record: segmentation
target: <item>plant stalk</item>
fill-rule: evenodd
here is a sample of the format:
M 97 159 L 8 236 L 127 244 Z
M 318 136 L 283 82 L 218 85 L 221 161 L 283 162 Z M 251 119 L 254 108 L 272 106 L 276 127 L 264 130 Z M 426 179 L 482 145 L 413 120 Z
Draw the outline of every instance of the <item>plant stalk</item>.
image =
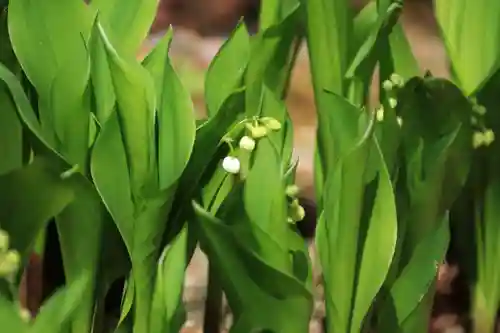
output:
M 208 273 L 208 278 L 207 295 L 205 301 L 203 333 L 218 333 L 221 331 L 222 321 L 222 306 L 223 294 L 221 285 L 214 265 L 209 264 Z

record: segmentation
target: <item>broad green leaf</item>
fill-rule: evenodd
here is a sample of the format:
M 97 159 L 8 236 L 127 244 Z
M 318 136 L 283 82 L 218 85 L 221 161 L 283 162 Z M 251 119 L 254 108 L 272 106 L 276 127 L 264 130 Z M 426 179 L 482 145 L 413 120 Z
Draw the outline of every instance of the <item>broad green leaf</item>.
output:
M 318 114 L 331 112 L 328 106 L 328 102 L 324 101 L 323 89 L 327 89 L 339 95 L 343 96 L 345 89 L 344 77 L 348 66 L 351 52 L 353 52 L 350 42 L 353 33 L 352 20 L 352 14 L 349 7 L 351 3 L 345 0 L 335 1 L 323 0 L 302 0 L 306 12 L 307 32 L 307 38 L 311 70 L 313 81 L 314 93 L 318 108 Z
M 101 255 L 102 231 L 104 214 L 100 199 L 94 187 L 81 175 L 76 175 L 74 181 L 74 189 L 76 198 L 56 217 L 57 226 L 66 282 L 70 285 L 80 279 L 83 274 L 88 274 L 87 288 L 79 295 L 78 310 L 73 317 L 72 328 L 73 332 L 91 329 L 94 309 L 95 279 L 98 273 L 98 263 Z
M 500 46 L 500 2 L 493 0 L 437 0 L 434 5 L 436 16 L 452 66 L 452 69 L 460 87 L 466 95 L 473 95 L 499 67 Z
M 147 36 L 149 32 L 156 15 L 159 1 L 157 0 L 129 0 L 125 1 L 113 0 L 91 0 L 90 5 L 94 11 L 98 12 L 99 18 L 106 30 L 112 44 L 117 50 L 120 55 L 129 58 L 133 58 L 138 51 L 142 43 Z
M 78 307 L 81 298 L 88 286 L 89 280 L 89 275 L 83 274 L 73 282 L 57 292 L 44 304 L 42 306 L 30 330 L 33 333 L 49 333 L 47 332 L 61 333 L 66 332 L 66 325 L 69 323 Z
M 335 169 L 330 169 L 324 189 L 323 202 L 323 215 L 317 226 L 316 235 L 316 243 L 323 272 L 328 331 L 335 332 L 349 332 L 351 324 L 351 314 L 354 301 L 353 297 L 354 293 L 357 262 L 358 241 L 363 203 L 365 165 L 368 159 L 368 142 L 365 138 L 355 146 L 351 146 L 351 151 L 342 157 L 336 165 Z
M 24 333 L 28 332 L 29 327 L 21 318 L 19 311 L 20 310 L 16 311 L 16 305 L 10 302 L 2 295 L 0 295 L 0 321 L 2 324 L 2 329 L 8 332 L 17 333 Z
M 252 38 L 251 44 L 250 59 L 245 77 L 245 82 L 247 91 L 245 111 L 248 116 L 255 116 L 260 114 L 263 95 L 264 86 L 267 86 L 274 94 L 280 98 L 284 98 L 286 94 L 293 65 L 298 50 L 297 39 L 300 35 L 297 27 L 300 17 L 300 8 L 299 3 L 295 1 L 290 1 L 290 7 L 284 11 L 285 15 L 279 22 L 265 30 L 261 31 Z
M 144 62 L 145 68 L 149 70 L 155 82 L 157 94 L 158 108 L 156 116 L 158 129 L 157 133 L 158 147 L 157 145 L 159 189 L 161 190 L 169 188 L 177 182 L 185 168 L 189 160 L 194 145 L 196 128 L 194 108 L 189 92 L 183 87 L 182 83 L 173 68 L 168 55 L 171 37 L 168 33 L 163 41 L 157 46 L 158 50 L 153 51 Z
M 231 330 L 235 332 L 248 332 L 256 330 L 261 330 L 295 332 L 304 332 L 308 330 L 310 316 L 312 309 L 312 295 L 304 288 L 300 282 L 268 265 L 258 256 L 250 251 L 247 246 L 239 244 L 237 231 L 210 215 L 199 206 L 195 204 L 195 209 L 198 217 L 197 226 L 204 251 L 207 252 L 219 274 L 224 291 L 235 316 L 235 324 Z M 275 286 L 283 286 L 277 289 L 263 288 L 262 283 L 269 283 Z M 269 290 L 279 291 L 279 297 L 269 294 Z M 262 311 L 262 304 L 266 304 L 267 311 Z M 258 274 L 259 279 L 255 280 Z
M 188 212 L 192 210 L 191 201 L 198 194 L 200 183 L 209 179 L 204 178 L 204 174 L 208 167 L 214 163 L 220 163 L 223 157 L 218 154 L 222 144 L 221 139 L 233 125 L 241 121 L 244 104 L 245 91 L 242 89 L 235 92 L 228 97 L 224 103 L 219 113 L 198 127 L 192 154 L 187 166 L 179 181 L 178 190 L 176 194 L 171 215 L 169 229 L 165 238 L 168 240 L 182 230 L 183 225 L 189 217 Z
M 151 322 L 150 330 L 157 332 L 169 332 L 174 333 L 180 330 L 185 318 L 185 310 L 183 304 L 183 292 L 185 273 L 195 247 L 193 246 L 193 239 L 188 236 L 188 229 L 186 226 L 173 242 L 165 248 L 159 260 L 154 293 L 150 318 Z
M 24 167 L 0 176 L 0 227 L 9 233 L 11 240 L 11 246 L 19 251 L 25 260 L 29 254 L 30 249 L 39 233 L 43 230 L 50 219 L 57 215 L 76 198 L 72 179 L 63 179 L 59 176 L 63 170 L 51 160 L 43 157 L 36 157 L 32 163 Z
M 0 146 L 0 156 L 2 156 L 0 163 L 0 175 L 12 171 L 17 168 L 22 166 L 23 160 L 23 131 L 20 120 L 17 114 L 15 106 L 11 99 L 9 94 L 3 84 L 0 84 L 0 142 L 3 142 Z
M 22 0 L 9 3 L 8 14 L 9 33 L 15 53 L 22 67 L 40 95 L 47 99 L 50 95 L 50 90 L 54 79 L 61 68 L 71 64 L 74 76 L 78 80 L 65 82 L 68 85 L 79 84 L 78 79 L 88 70 L 85 66 L 87 59 L 87 53 L 84 42 L 92 23 L 91 14 L 84 2 L 77 0 L 53 0 L 41 2 L 35 2 L 28 0 Z
M 369 213 L 370 215 L 358 270 L 357 284 L 350 332 L 354 333 L 362 330 L 364 320 L 373 303 L 375 298 L 385 281 L 392 261 L 395 250 L 397 238 L 397 217 L 395 197 L 393 191 L 390 175 L 386 167 L 380 148 L 377 145 L 376 152 L 377 157 L 374 161 L 379 165 L 378 169 L 377 186 L 372 209 Z
M 250 39 L 245 25 L 241 21 L 234 30 L 228 40 L 225 41 L 210 64 L 205 79 L 205 98 L 209 117 L 214 116 L 218 111 L 228 96 L 241 85 L 244 72 L 245 72 L 250 56 Z
M 154 137 L 154 130 L 155 92 L 153 80 L 147 71 L 136 60 L 126 60 L 119 55 L 107 38 L 102 28 L 98 27 L 98 31 L 106 49 L 113 84 L 117 102 L 117 113 L 124 142 L 131 181 L 131 185 L 134 195 L 139 195 L 144 186 L 148 186 L 156 176 Z
M 0 64 L 0 79 L 6 86 L 10 97 L 14 103 L 19 116 L 23 123 L 34 135 L 39 142 L 54 155 L 58 157 L 62 160 L 63 159 L 60 154 L 56 151 L 55 147 L 48 137 L 45 136 L 35 113 L 31 106 L 30 101 L 24 92 L 21 84 L 15 75 L 7 69 L 4 65 Z
M 403 267 L 398 277 L 392 286 L 388 297 L 383 301 L 378 324 L 380 331 L 389 332 L 393 332 L 400 331 L 408 318 L 413 314 L 415 310 L 429 290 L 436 278 L 438 266 L 444 259 L 448 246 L 450 237 L 448 220 L 445 217 L 437 228 L 430 233 L 416 246 L 408 265 Z

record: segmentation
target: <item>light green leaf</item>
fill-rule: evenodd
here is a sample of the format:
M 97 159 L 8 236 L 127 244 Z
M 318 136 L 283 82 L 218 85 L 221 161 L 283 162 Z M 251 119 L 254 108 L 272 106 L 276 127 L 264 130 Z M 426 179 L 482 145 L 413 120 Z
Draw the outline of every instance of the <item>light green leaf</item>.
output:
M 43 157 L 36 157 L 32 163 L 24 167 L 0 176 L 0 227 L 9 233 L 11 240 L 11 246 L 19 251 L 25 260 L 29 254 L 29 251 L 39 233 L 43 230 L 50 219 L 58 214 L 70 203 L 76 198 L 72 179 L 63 180 L 60 176 L 62 170 L 53 161 Z
M 147 36 L 149 32 L 156 15 L 159 1 L 157 0 L 128 0 L 124 1 L 116 0 L 92 0 L 91 5 L 92 9 L 98 12 L 99 18 L 103 25 L 110 40 L 120 55 L 130 59 L 134 57 L 138 51 L 142 43 Z
M 18 333 L 24 333 L 28 332 L 29 327 L 21 318 L 19 311 L 20 310 L 16 311 L 16 306 L 14 303 L 10 303 L 3 295 L 0 295 L 0 321 L 2 324 L 2 329 L 7 332 Z
M 144 186 L 150 185 L 156 176 L 154 137 L 154 130 L 155 92 L 153 80 L 147 71 L 136 60 L 125 60 L 119 55 L 107 38 L 102 28 L 98 25 L 97 30 L 105 46 L 115 93 L 117 101 L 117 112 L 126 152 L 132 187 L 134 195 L 139 195 Z
M 211 117 L 217 113 L 227 97 L 237 88 L 241 86 L 243 75 L 246 69 L 250 55 L 250 38 L 244 23 L 240 22 L 231 35 L 223 44 L 209 66 L 205 80 L 205 98 L 208 114 Z
M 436 0 L 434 5 L 437 20 L 443 37 L 446 48 L 452 64 L 452 69 L 460 87 L 466 95 L 472 95 L 489 79 L 498 68 L 499 64 L 500 48 L 500 2 L 493 0 Z
M 154 79 L 156 87 L 158 104 L 157 119 L 158 130 L 157 135 L 158 145 L 157 149 L 159 186 L 160 190 L 170 188 L 181 176 L 188 162 L 194 145 L 196 128 L 194 108 L 189 92 L 183 87 L 182 83 L 173 68 L 168 55 L 171 37 L 171 33 L 167 33 L 166 37 L 146 59 L 144 65 Z
M 69 322 L 77 309 L 81 298 L 88 286 L 89 278 L 87 275 L 83 274 L 72 283 L 57 292 L 41 307 L 38 315 L 30 330 L 33 333 L 61 333 L 66 332 L 66 326 Z

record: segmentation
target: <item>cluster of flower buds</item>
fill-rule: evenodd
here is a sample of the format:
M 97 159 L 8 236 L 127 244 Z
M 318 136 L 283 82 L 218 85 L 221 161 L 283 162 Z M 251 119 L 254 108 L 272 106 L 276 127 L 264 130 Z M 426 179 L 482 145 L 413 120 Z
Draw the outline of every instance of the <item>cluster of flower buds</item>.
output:
M 488 146 L 492 144 L 495 139 L 495 133 L 490 129 L 486 129 L 483 131 L 478 131 L 474 132 L 473 137 L 473 146 L 474 148 L 478 148 L 482 146 Z
M 395 73 L 392 73 L 387 81 L 386 79 L 382 84 L 383 89 L 387 92 L 389 92 L 403 87 L 405 83 L 404 78 L 399 75 Z
M 256 141 L 254 140 L 260 139 L 268 135 L 272 131 L 279 131 L 281 128 L 281 123 L 273 117 L 263 117 L 262 118 L 254 120 L 245 124 L 248 133 L 239 139 L 239 148 L 245 151 L 252 152 L 256 146 Z M 229 155 L 224 158 L 222 162 L 222 166 L 225 171 L 232 174 L 239 174 L 241 167 L 240 161 L 237 157 Z M 229 141 L 230 146 L 232 152 L 232 147 Z
M 9 238 L 8 234 L 4 231 L 0 229 L 0 277 L 10 279 L 16 274 L 19 269 L 21 260 L 19 252 L 15 250 L 9 250 Z
M 288 213 L 288 222 L 293 224 L 300 221 L 304 219 L 305 215 L 305 210 L 300 204 L 297 198 L 298 192 L 299 194 L 299 189 L 297 185 L 290 185 L 284 190 L 289 200 Z
M 383 81 L 382 86 L 383 90 L 386 92 L 387 98 L 387 106 L 392 109 L 396 108 L 398 104 L 398 100 L 396 99 L 397 91 L 404 86 L 405 83 L 403 77 L 393 72 L 387 80 Z M 376 116 L 377 121 L 382 122 L 384 119 L 384 108 L 382 104 L 375 110 Z M 399 117 L 397 117 L 398 126 L 402 126 L 402 119 Z
M 382 122 L 384 119 L 384 109 L 383 105 L 379 105 L 375 110 L 376 120 L 380 122 Z M 397 116 L 396 119 L 399 126 L 401 127 L 403 123 L 403 121 L 401 117 Z M 394 100 L 396 103 L 397 105 L 397 102 L 394 98 Z M 389 101 L 390 103 L 390 100 Z
M 486 147 L 492 144 L 495 139 L 495 134 L 492 129 L 486 127 L 484 118 L 488 110 L 483 105 L 479 105 L 476 98 L 469 98 L 472 105 L 472 109 L 473 113 L 471 117 L 471 121 L 472 125 L 478 129 L 478 130 L 473 133 L 472 142 L 474 148 L 476 149 L 484 146 Z

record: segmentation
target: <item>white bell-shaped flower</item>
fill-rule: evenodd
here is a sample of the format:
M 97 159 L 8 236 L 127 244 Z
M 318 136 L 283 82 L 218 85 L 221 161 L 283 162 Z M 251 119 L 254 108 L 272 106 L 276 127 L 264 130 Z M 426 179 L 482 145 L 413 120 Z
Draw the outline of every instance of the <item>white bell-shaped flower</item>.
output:
M 244 150 L 251 151 L 253 151 L 254 150 L 256 145 L 255 140 L 248 136 L 244 136 L 240 139 L 239 143 L 239 147 Z
M 228 156 L 223 159 L 222 166 L 225 171 L 232 174 L 236 174 L 239 173 L 241 167 L 239 159 L 235 157 L 231 156 Z

